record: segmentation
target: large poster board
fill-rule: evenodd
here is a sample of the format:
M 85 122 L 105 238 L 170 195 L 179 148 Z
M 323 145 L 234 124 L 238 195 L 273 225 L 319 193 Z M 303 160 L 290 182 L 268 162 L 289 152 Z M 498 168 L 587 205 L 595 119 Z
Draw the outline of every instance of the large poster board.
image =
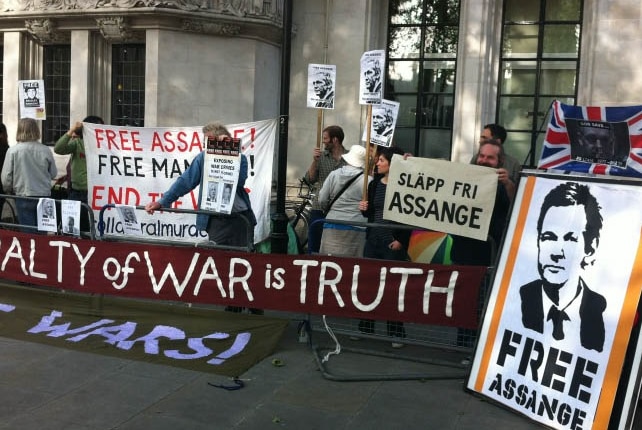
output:
M 99 210 L 106 204 L 122 204 L 138 206 L 159 198 L 185 170 L 197 154 L 204 149 L 205 142 L 201 127 L 123 127 L 85 123 L 83 129 L 83 136 L 87 160 L 89 203 L 98 219 Z M 248 159 L 248 177 L 245 184 L 258 223 L 255 229 L 255 241 L 259 242 L 269 236 L 270 228 L 269 208 L 271 191 L 273 158 L 277 127 L 277 119 L 227 125 L 233 137 L 242 140 L 241 151 Z M 207 239 L 207 233 L 196 230 L 194 214 L 163 213 L 150 216 L 140 209 L 137 214 L 143 234 L 161 240 L 203 241 Z M 115 211 L 105 211 L 105 234 L 124 234 L 123 226 Z M 199 191 L 198 187 L 174 203 L 174 208 L 195 210 L 198 206 Z
M 597 106 L 579 106 L 567 105 L 555 100 L 552 105 L 549 123 L 538 167 L 544 169 L 551 169 L 574 172 L 619 176 L 642 177 L 642 106 L 601 107 Z
M 384 219 L 442 232 L 483 240 L 487 240 L 497 190 L 498 176 L 495 169 L 486 167 L 427 158 L 411 157 L 407 159 L 395 154 L 392 160 L 385 200 Z
M 515 202 L 517 209 L 512 214 L 480 334 L 467 387 L 542 424 L 559 429 L 606 429 L 613 412 L 614 403 L 642 287 L 642 212 L 636 202 L 642 202 L 642 185 L 636 181 L 618 181 L 566 175 L 540 174 L 521 179 Z

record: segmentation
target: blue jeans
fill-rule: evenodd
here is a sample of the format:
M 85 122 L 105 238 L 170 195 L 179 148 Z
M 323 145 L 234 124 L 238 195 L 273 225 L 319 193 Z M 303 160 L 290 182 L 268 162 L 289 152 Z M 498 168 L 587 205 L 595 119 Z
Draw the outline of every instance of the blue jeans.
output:
M 23 226 L 37 226 L 37 208 L 38 200 L 32 200 L 24 199 L 17 197 L 15 200 L 17 215 L 19 224 Z M 37 233 L 36 229 L 21 228 L 21 231 L 28 233 Z

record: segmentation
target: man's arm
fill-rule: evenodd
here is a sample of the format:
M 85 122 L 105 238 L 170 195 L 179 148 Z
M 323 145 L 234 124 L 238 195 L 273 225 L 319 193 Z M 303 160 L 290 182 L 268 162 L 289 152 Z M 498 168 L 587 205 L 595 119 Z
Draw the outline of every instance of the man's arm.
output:
M 307 171 L 305 175 L 305 179 L 311 184 L 316 183 L 318 179 L 319 167 L 319 160 L 322 154 L 321 149 L 315 147 L 313 151 L 313 160 Z

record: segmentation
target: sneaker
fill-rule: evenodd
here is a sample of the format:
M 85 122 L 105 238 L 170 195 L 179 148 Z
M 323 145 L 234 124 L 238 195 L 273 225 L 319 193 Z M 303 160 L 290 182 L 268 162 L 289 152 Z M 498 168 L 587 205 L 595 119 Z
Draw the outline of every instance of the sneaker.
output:
M 469 357 L 465 357 L 467 358 L 462 359 L 460 363 L 463 365 L 470 365 L 471 361 L 471 358 Z
M 362 338 L 357 336 L 349 336 L 349 340 L 355 341 L 359 341 L 363 339 Z
M 404 344 L 402 343 L 396 342 L 392 342 L 391 345 L 391 347 L 395 349 L 399 349 L 404 347 Z
M 226 306 L 225 311 L 228 312 L 236 313 L 240 313 L 242 312 L 244 308 L 243 307 L 235 306 Z

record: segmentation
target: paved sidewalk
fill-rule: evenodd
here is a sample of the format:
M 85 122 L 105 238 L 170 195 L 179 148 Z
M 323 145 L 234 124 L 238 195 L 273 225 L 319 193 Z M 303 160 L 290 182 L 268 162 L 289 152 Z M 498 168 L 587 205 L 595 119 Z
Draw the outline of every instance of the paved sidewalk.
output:
M 394 374 L 403 375 L 466 372 L 462 369 L 431 365 L 410 361 L 343 352 L 324 365 L 328 378 L 319 369 L 315 355 L 308 344 L 299 342 L 296 321 L 292 321 L 275 353 L 241 376 L 245 386 L 232 392 L 209 384 L 233 385 L 231 380 L 217 375 L 75 351 L 0 337 L 0 429 L 42 430 L 169 429 L 175 430 L 222 429 L 489 429 L 497 430 L 534 429 L 541 427 L 509 411 L 463 391 L 463 379 L 431 380 L 390 380 L 339 382 L 332 379 L 337 375 L 355 379 L 367 374 Z M 341 337 L 342 346 L 406 355 L 420 359 L 429 356 L 456 362 L 462 357 L 409 344 L 400 352 L 391 349 L 388 342 L 370 340 L 354 341 Z M 315 333 L 312 340 L 321 345 L 332 345 L 326 333 Z

